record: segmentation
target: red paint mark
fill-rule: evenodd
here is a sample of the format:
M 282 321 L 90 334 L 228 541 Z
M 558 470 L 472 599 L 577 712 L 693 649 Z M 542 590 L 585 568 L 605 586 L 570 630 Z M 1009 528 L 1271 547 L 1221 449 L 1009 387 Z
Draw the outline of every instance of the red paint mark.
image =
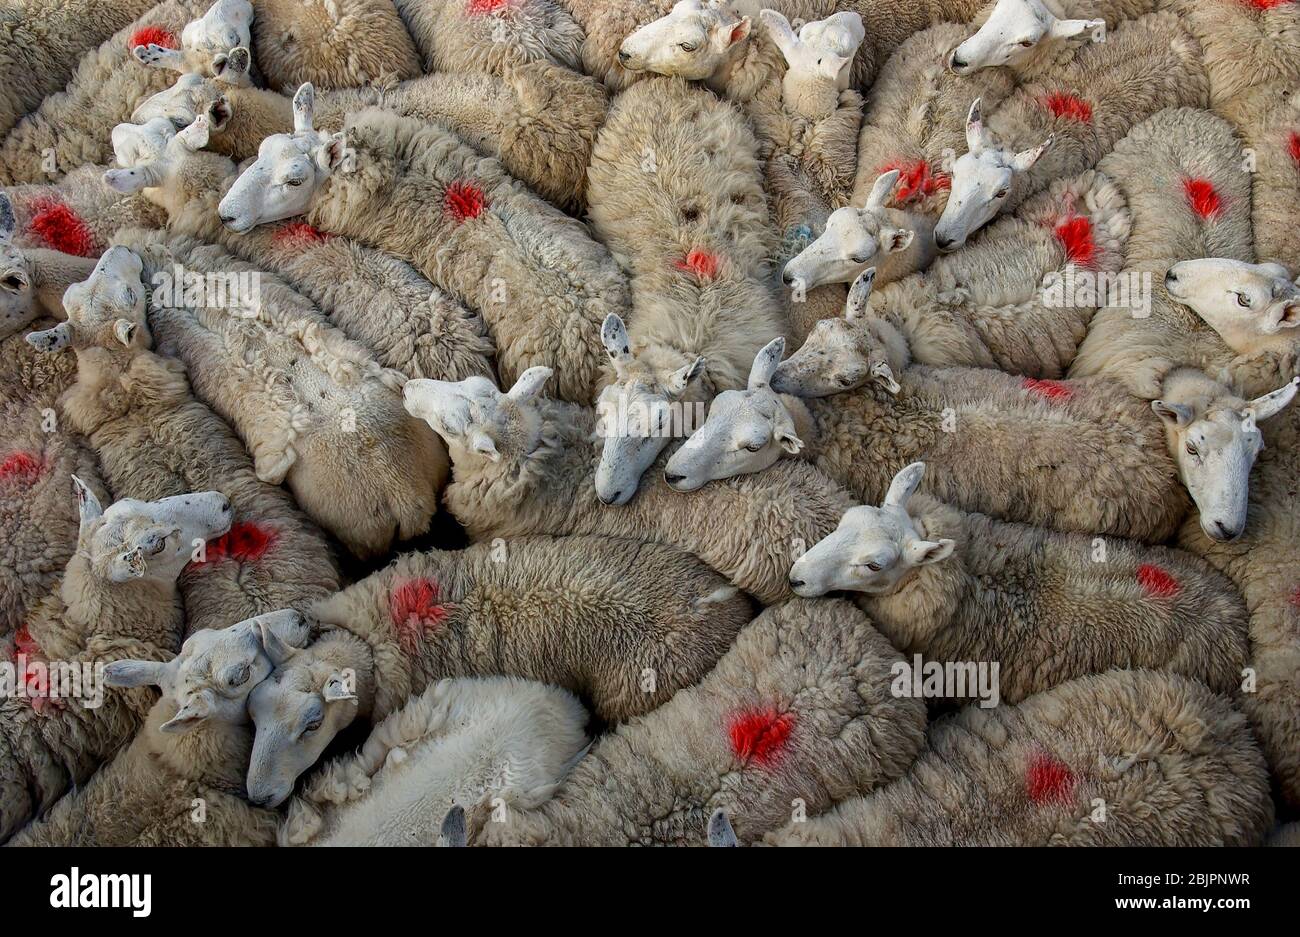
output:
M 1083 123 L 1091 123 L 1093 115 L 1091 105 L 1085 100 L 1068 92 L 1059 91 L 1048 94 L 1041 100 L 1042 105 L 1057 117 L 1073 120 Z
M 1267 10 L 1275 8 L 1294 1 L 1295 0 L 1243 0 L 1246 4 L 1260 10 Z
M 745 761 L 751 760 L 760 765 L 768 765 L 777 760 L 784 750 L 795 725 L 794 714 L 780 713 L 774 708 L 743 713 L 733 716 L 729 724 L 728 733 L 733 751 L 737 757 Z
M 1148 595 L 1158 598 L 1171 598 L 1181 590 L 1178 581 L 1169 573 L 1158 565 L 1144 563 L 1137 568 L 1137 580 L 1139 584 Z
M 47 199 L 33 204 L 33 215 L 29 227 L 31 234 L 43 241 L 49 248 L 68 254 L 84 257 L 91 257 L 100 253 L 94 234 L 82 219 L 63 203 Z
M 145 26 L 133 33 L 128 42 L 128 48 L 133 49 L 139 46 L 146 46 L 153 44 L 170 49 L 179 49 L 179 43 L 173 33 L 159 26 Z
M 443 200 L 444 210 L 459 223 L 479 217 L 487 205 L 486 197 L 482 189 L 477 183 L 458 180 L 447 186 Z
M 1045 805 L 1053 803 L 1070 803 L 1073 799 L 1076 778 L 1068 766 L 1057 759 L 1044 753 L 1035 753 L 1031 757 L 1025 773 L 1025 788 L 1030 799 L 1037 805 Z
M 21 484 L 30 485 L 36 482 L 44 471 L 46 466 L 40 458 L 28 452 L 19 451 L 9 455 L 0 465 L 0 481 L 14 481 Z
M 205 563 L 196 565 L 209 565 L 228 559 L 243 563 L 252 563 L 260 561 L 276 544 L 280 535 L 278 531 L 249 521 L 235 523 L 228 532 L 220 537 L 208 542 L 205 546 Z
M 272 240 L 275 245 L 281 247 L 295 247 L 300 248 L 326 241 L 331 236 L 317 229 L 305 222 L 298 221 L 286 223 L 277 229 L 272 236 Z
M 62 709 L 66 705 L 62 699 L 50 697 L 51 688 L 49 678 L 49 670 L 40 647 L 31 635 L 26 622 L 15 631 L 15 667 L 21 672 L 24 688 L 24 696 L 38 714 L 46 714 L 55 709 Z
M 1209 180 L 1201 178 L 1189 178 L 1184 181 L 1184 190 L 1189 203 L 1195 213 L 1201 217 L 1208 219 L 1217 217 L 1223 212 L 1222 199 L 1214 186 Z
M 1075 395 L 1075 391 L 1063 382 L 1053 380 L 1026 378 L 1021 379 L 1021 387 L 1032 394 L 1054 402 L 1061 402 L 1071 400 Z
M 918 160 L 913 162 L 893 161 L 880 168 L 877 175 L 899 169 L 900 174 L 893 196 L 892 204 L 901 205 L 914 199 L 918 200 L 929 196 L 940 190 L 949 189 L 951 185 L 951 178 L 943 172 L 934 172 L 926 160 Z
M 1293 160 L 1300 165 L 1300 132 L 1292 131 L 1289 135 L 1287 145 L 1288 152 Z
M 674 263 L 677 269 L 689 272 L 704 280 L 710 280 L 717 277 L 720 266 L 720 259 L 717 255 L 707 251 L 697 249 L 689 252 L 684 259 Z
M 1288 598 L 1288 601 L 1293 607 L 1300 608 L 1300 585 L 1296 585 L 1291 592 Z
M 394 586 L 389 596 L 389 612 L 400 646 L 409 654 L 415 653 L 422 641 L 425 633 L 435 630 L 447 617 L 452 606 L 439 602 L 440 588 L 435 579 L 425 577 L 404 582 Z
M 1063 221 L 1055 227 L 1054 234 L 1065 250 L 1067 261 L 1085 267 L 1094 266 L 1097 249 L 1093 237 L 1093 230 L 1090 220 L 1083 216 L 1073 216 Z
M 468 0 L 466 9 L 469 15 L 484 15 L 492 13 L 507 5 L 508 0 Z

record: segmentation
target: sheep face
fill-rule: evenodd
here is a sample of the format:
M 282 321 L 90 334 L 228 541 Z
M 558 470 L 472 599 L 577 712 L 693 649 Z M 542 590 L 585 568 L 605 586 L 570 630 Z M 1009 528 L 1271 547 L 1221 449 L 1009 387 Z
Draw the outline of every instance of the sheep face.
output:
M 1151 402 L 1152 409 L 1164 421 L 1170 448 L 1177 463 L 1180 476 L 1199 511 L 1201 527 L 1207 536 L 1216 541 L 1231 541 L 1240 536 L 1246 526 L 1247 518 L 1250 470 L 1264 442 L 1256 423 L 1277 414 L 1295 398 L 1300 377 L 1283 387 L 1243 405 L 1231 399 L 1215 401 L 1208 405 L 1196 399 L 1178 400 L 1176 393 Z
M 801 252 L 789 261 L 783 271 L 783 282 L 807 290 L 831 283 L 852 282 L 882 255 L 906 249 L 914 241 L 915 231 L 892 225 L 886 207 L 900 176 L 899 170 L 891 170 L 877 178 L 863 208 L 844 207 L 831 213 L 824 232 Z
M 1285 267 L 1274 263 L 1252 264 L 1230 259 L 1201 259 L 1175 263 L 1165 277 L 1166 290 L 1171 297 L 1189 307 L 1218 333 L 1232 350 L 1240 354 L 1252 354 L 1280 344 L 1290 345 L 1300 340 L 1300 290 Z
M 893 594 L 917 567 L 944 560 L 952 554 L 956 544 L 952 539 L 926 540 L 907 510 L 907 503 L 924 475 L 924 463 L 913 463 L 900 471 L 893 480 L 882 507 L 858 506 L 847 511 L 834 532 L 807 551 L 793 564 L 790 574 L 791 586 L 797 595 L 814 598 L 835 590 L 845 590 L 877 595 Z
M 776 10 L 764 9 L 758 14 L 773 42 L 781 51 L 788 65 L 783 84 L 787 87 L 809 81 L 830 81 L 838 92 L 849 87 L 852 60 L 865 37 L 865 29 L 860 15 L 853 12 L 840 12 L 822 20 L 806 23 L 795 33 L 786 17 Z
M 212 123 L 209 114 L 205 112 L 197 115 L 191 123 L 178 132 L 167 133 L 172 124 L 164 118 L 156 118 L 149 123 L 156 123 L 160 129 L 159 138 L 165 138 L 157 152 L 143 154 L 143 158 L 117 169 L 107 170 L 103 177 L 104 183 L 110 188 L 123 193 L 132 193 L 145 188 L 162 186 L 179 175 L 188 156 L 207 144 Z M 123 162 L 119 150 L 119 163 Z M 127 140 L 133 132 L 129 130 Z M 133 125 L 119 125 L 119 128 Z
M 184 48 L 194 51 L 216 53 L 228 51 L 239 46 L 249 46 L 251 40 L 250 29 L 254 14 L 253 6 L 246 0 L 218 0 L 202 17 L 187 24 L 182 31 L 181 42 Z
M 793 419 L 779 395 L 769 385 L 784 350 L 784 339 L 778 338 L 760 350 L 752 368 L 747 389 L 726 391 L 715 397 L 704 425 L 688 438 L 667 463 L 664 473 L 668 484 L 677 491 L 695 491 L 711 481 L 759 472 L 773 465 L 784 453 L 793 455 L 801 451 L 804 443 L 797 435 Z
M 221 131 L 231 116 L 231 106 L 222 89 L 214 82 L 194 73 L 180 75 L 171 88 L 153 95 L 138 105 L 131 115 L 131 123 L 136 124 L 145 124 L 157 118 L 166 118 L 178 129 L 188 126 L 201 114 L 208 114 L 214 130 Z
M 535 402 L 546 382 L 553 373 L 551 369 L 538 366 L 524 371 L 509 392 L 503 393 L 487 378 L 475 376 L 456 383 L 417 378 L 410 380 L 403 387 L 405 410 L 414 417 L 425 420 L 446 444 L 454 464 L 474 466 L 489 462 L 500 462 L 503 457 L 511 461 L 524 457 L 533 450 L 540 433 L 541 421 Z
M 175 581 L 197 547 L 229 530 L 232 517 L 231 501 L 219 492 L 211 491 L 175 496 L 151 502 L 123 498 L 104 509 L 94 494 L 79 478 L 73 477 L 80 513 L 78 552 L 88 557 L 95 576 L 117 584 L 141 577 L 169 584 Z
M 672 405 L 682 397 L 691 381 L 703 371 L 705 362 L 702 357 L 664 376 L 632 355 L 624 323 L 617 315 L 611 314 L 602 326 L 602 340 L 613 364 L 618 381 L 602 389 L 597 404 L 599 420 L 597 435 L 604 441 L 595 475 L 596 494 L 601 502 L 610 505 L 624 505 L 634 496 L 642 476 L 668 444 L 672 433 Z
M 751 18 L 737 16 L 724 1 L 682 0 L 665 16 L 638 29 L 625 39 L 618 53 L 619 65 L 630 71 L 646 71 L 693 80 L 712 78 L 743 44 L 751 30 Z
M 152 343 L 145 315 L 145 290 L 142 279 L 143 265 L 139 257 L 125 247 L 114 246 L 101 256 L 88 280 L 68 287 L 62 300 L 68 319 L 51 329 L 28 334 L 27 342 L 38 350 L 47 353 L 69 348 L 109 347 L 148 348 Z
M 161 158 L 167 145 L 176 133 L 176 127 L 167 117 L 156 117 L 143 124 L 125 123 L 117 125 L 111 132 L 111 139 L 117 165 L 126 168 L 154 161 Z
M 966 130 L 968 152 L 959 157 L 953 165 L 950 194 L 942 214 L 934 229 L 935 246 L 942 252 L 960 249 L 971 235 L 995 217 L 1006 203 L 1014 180 L 1028 171 L 1051 146 L 1053 138 L 1029 150 L 1014 152 L 996 146 L 983 125 L 980 110 L 980 100 L 976 99 L 969 112 Z
M 30 269 L 22 252 L 11 244 L 16 225 L 16 220 L 9 197 L 0 191 L 0 338 L 13 334 L 36 318 L 37 310 Z
M 1060 20 L 1039 0 L 998 0 L 985 23 L 974 34 L 959 45 L 948 57 L 948 65 L 955 73 L 965 75 L 984 67 L 1021 65 L 1044 40 L 1068 40 L 1105 27 L 1105 20 Z

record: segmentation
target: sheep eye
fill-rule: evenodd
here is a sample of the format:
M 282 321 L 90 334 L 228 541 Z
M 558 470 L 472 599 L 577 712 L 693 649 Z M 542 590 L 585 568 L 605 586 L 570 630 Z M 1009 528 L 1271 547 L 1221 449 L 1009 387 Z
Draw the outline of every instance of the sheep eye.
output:
M 1017 44 L 1021 47 L 1026 48 L 1032 47 L 1035 43 L 1034 40 L 1026 39 L 1021 41 Z
M 1193 444 L 1189 442 L 1185 447 L 1185 451 L 1190 455 L 1195 457 L 1200 455 L 1197 449 Z
M 302 185 L 303 180 L 299 179 L 288 179 L 285 184 L 290 186 L 297 187 Z
M 1246 294 L 1238 292 L 1237 295 L 1237 301 L 1238 305 L 1245 308 L 1249 308 L 1251 304 L 1249 298 Z
M 1009 188 L 1002 188 L 995 194 L 994 199 L 1000 199 L 1005 198 L 1009 192 Z
M 307 735 L 316 731 L 321 727 L 323 720 L 318 718 L 309 723 L 304 729 L 302 734 Z
M 695 51 L 698 47 L 693 44 L 684 42 L 679 44 L 678 47 L 684 52 L 690 53 Z
M 763 444 L 758 444 L 748 445 L 744 447 L 747 451 L 752 452 L 759 452 L 763 448 Z
M 229 679 L 229 685 L 233 687 L 237 687 L 242 685 L 247 682 L 251 674 L 249 666 L 245 664 L 239 667 Z
M 880 564 L 872 562 L 867 564 L 867 568 L 874 572 L 878 572 L 882 568 Z

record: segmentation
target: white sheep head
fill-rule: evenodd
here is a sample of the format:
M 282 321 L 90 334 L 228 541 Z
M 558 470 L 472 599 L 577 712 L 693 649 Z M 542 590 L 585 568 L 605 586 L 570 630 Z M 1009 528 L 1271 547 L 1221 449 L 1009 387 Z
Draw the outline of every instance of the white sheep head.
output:
M 877 178 L 863 208 L 844 207 L 830 213 L 824 232 L 785 265 L 782 276 L 786 284 L 807 291 L 827 284 L 852 282 L 868 268 L 880 262 L 882 256 L 907 249 L 914 242 L 916 231 L 894 224 L 886 207 L 900 176 L 900 170 L 890 170 Z
M 1166 379 L 1162 398 L 1151 402 L 1151 408 L 1164 421 L 1169 449 L 1178 466 L 1180 476 L 1199 511 L 1201 528 L 1212 540 L 1224 542 L 1236 539 L 1244 531 L 1247 521 L 1250 471 L 1264 444 L 1257 423 L 1275 415 L 1295 399 L 1300 378 L 1252 401 L 1244 402 L 1201 373 L 1182 368 Z
M 454 465 L 481 465 L 486 462 L 513 462 L 523 458 L 534 449 L 541 427 L 541 418 L 535 403 L 553 372 L 550 368 L 535 366 L 523 372 L 509 391 L 503 393 L 487 378 L 475 375 L 457 383 L 417 378 L 407 381 L 403 388 L 405 409 L 414 417 L 425 420 L 446 443 Z
M 618 54 L 619 65 L 630 71 L 646 71 L 693 80 L 706 80 L 714 77 L 743 46 L 753 26 L 750 17 L 737 15 L 726 0 L 681 0 L 663 17 L 639 28 L 624 40 Z
M 805 23 L 796 34 L 787 18 L 776 10 L 764 9 L 759 14 L 767 32 L 786 60 L 787 69 L 782 81 L 783 99 L 788 107 L 811 118 L 823 117 L 835 109 L 839 93 L 849 87 L 852 61 L 866 35 L 860 14 L 852 12 L 841 12 L 822 20 Z
M 1300 290 L 1285 267 L 1274 263 L 1253 264 L 1231 259 L 1207 258 L 1175 263 L 1165 276 L 1166 291 L 1170 297 L 1189 307 L 1219 334 L 1230 348 L 1239 354 L 1253 354 L 1278 346 L 1292 346 L 1300 342 Z
M 256 160 L 237 178 L 219 204 L 218 211 L 222 223 L 235 233 L 245 233 L 258 225 L 293 217 L 307 212 L 316 193 L 335 171 L 349 171 L 355 167 L 355 152 L 347 147 L 345 133 L 322 133 L 313 129 L 314 89 L 308 82 L 299 88 L 293 99 L 294 131 L 290 134 L 275 134 L 263 140 Z
M 182 31 L 181 43 L 184 48 L 199 52 L 215 53 L 226 52 L 237 47 L 248 47 L 251 41 L 250 27 L 254 17 L 254 10 L 249 0 L 217 0 L 202 17 L 187 24 Z
M 871 327 L 868 305 L 876 268 L 868 268 L 853 284 L 849 291 L 844 317 L 820 320 L 814 326 L 800 349 L 779 365 L 772 377 L 771 386 L 776 392 L 802 397 L 824 397 L 858 388 L 871 381 L 876 381 L 893 394 L 901 390 L 890 364 L 891 352 L 905 358 L 906 350 L 899 352 L 889 348 L 886 340 Z
M 232 115 L 232 108 L 223 88 L 212 81 L 193 73 L 180 76 L 170 88 L 155 94 L 141 102 L 132 113 L 130 122 L 141 125 L 157 118 L 167 118 L 177 130 L 189 126 L 200 114 L 206 114 L 209 118 L 212 129 L 219 132 L 224 128 Z
M 211 121 L 207 113 L 200 113 L 188 126 L 166 138 L 165 143 L 157 154 L 131 163 L 123 163 L 120 155 L 119 162 L 123 168 L 107 170 L 102 177 L 105 185 L 113 190 L 126 194 L 162 186 L 180 174 L 183 166 L 190 155 L 202 149 L 208 143 L 211 127 Z M 171 126 L 164 118 L 155 118 L 160 128 L 164 125 Z M 119 125 L 119 128 L 133 125 Z
M 1104 28 L 1105 20 L 1058 19 L 1041 0 L 998 0 L 987 19 L 975 33 L 955 48 L 948 58 L 948 65 L 955 73 L 965 75 L 982 68 L 996 66 L 1018 66 L 1025 62 L 1044 41 L 1057 40 L 1064 41 L 1076 39 Z
M 603 504 L 624 505 L 635 495 L 642 476 L 672 439 L 673 427 L 673 409 L 683 397 L 690 383 L 703 373 L 706 359 L 700 357 L 671 371 L 655 368 L 644 357 L 633 354 L 623 321 L 615 314 L 610 314 L 602 325 L 601 338 L 615 371 L 616 381 L 602 389 L 597 402 L 598 423 L 597 436 L 602 442 L 601 454 L 595 475 L 596 494 Z
M 956 543 L 951 539 L 928 540 L 908 511 L 908 503 L 923 478 L 926 464 L 916 461 L 896 473 L 881 507 L 857 506 L 847 511 L 834 532 L 816 544 L 795 561 L 790 571 L 790 583 L 797 595 L 814 598 L 835 590 L 855 591 L 873 595 L 887 595 L 896 592 L 912 571 L 922 566 L 942 561 L 953 553 Z
M 142 124 L 128 123 L 117 124 L 110 133 L 116 164 L 120 167 L 128 168 L 155 161 L 161 158 L 168 144 L 176 136 L 176 128 L 172 121 L 164 117 L 155 117 Z
M 249 619 L 223 629 L 202 629 L 186 639 L 177 656 L 168 662 L 127 659 L 114 661 L 105 666 L 104 678 L 107 685 L 125 687 L 158 686 L 177 706 L 177 713 L 159 728 L 168 733 L 185 733 L 206 722 L 240 725 L 248 722 L 246 703 L 251 690 L 272 673 L 274 666 L 264 647 L 264 632 L 293 647 L 305 647 L 310 633 L 303 615 L 293 610 L 279 610 Z
M 50 329 L 29 333 L 25 340 L 38 351 L 50 354 L 70 347 L 78 350 L 92 347 L 138 349 L 151 348 L 152 340 L 146 320 L 146 291 L 142 280 L 143 264 L 138 256 L 124 246 L 114 246 L 101 255 L 88 280 L 67 287 L 62 298 L 68 320 Z
M 243 46 L 214 54 L 167 48 L 156 44 L 134 46 L 132 53 L 137 62 L 146 67 L 178 72 L 184 77 L 192 75 L 196 77 L 210 76 L 213 81 L 222 85 L 237 87 L 248 87 L 252 85 L 251 68 L 251 53 L 247 47 Z
M 665 479 L 677 491 L 695 491 L 711 481 L 759 472 L 773 465 L 783 454 L 794 455 L 803 449 L 804 443 L 798 436 L 794 421 L 783 400 L 769 385 L 784 352 L 784 339 L 778 337 L 759 350 L 753 364 L 746 389 L 724 391 L 713 400 L 705 424 L 697 429 L 670 458 L 665 468 Z
M 12 243 L 16 227 L 16 218 L 12 204 L 7 194 L 0 192 L 0 338 L 13 334 L 37 317 L 38 311 L 32 273 L 25 254 Z
M 174 583 L 198 546 L 227 532 L 231 526 L 232 510 L 230 500 L 216 490 L 169 497 L 150 502 L 123 498 L 104 509 L 94 493 L 77 476 L 72 476 L 80 517 L 77 551 L 89 561 L 92 576 L 116 584 L 142 579 L 167 585 Z
M 1032 168 L 1053 143 L 1052 136 L 1037 146 L 1021 152 L 1012 152 L 997 145 L 983 124 L 980 107 L 981 101 L 977 98 L 970 107 L 966 127 L 967 152 L 954 161 L 951 177 L 951 189 L 947 203 L 934 231 L 935 246 L 942 252 L 960 249 L 969 237 L 995 217 L 1007 202 L 1013 183 Z

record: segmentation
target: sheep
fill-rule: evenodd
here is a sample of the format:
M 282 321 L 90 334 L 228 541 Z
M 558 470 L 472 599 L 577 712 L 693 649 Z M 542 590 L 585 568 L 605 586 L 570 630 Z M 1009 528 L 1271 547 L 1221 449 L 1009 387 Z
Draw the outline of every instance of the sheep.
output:
M 170 217 L 170 231 L 214 243 L 264 270 L 278 274 L 309 299 L 349 337 L 371 349 L 379 363 L 411 377 L 456 380 L 476 374 L 491 376 L 493 347 L 481 317 L 435 287 L 409 265 L 385 253 L 343 239 L 326 236 L 304 224 L 290 222 L 260 227 L 245 235 L 235 235 L 219 222 L 216 205 L 237 172 L 233 163 L 222 155 L 193 151 L 205 141 L 209 127 L 207 115 L 201 113 L 157 162 L 135 167 L 136 173 L 108 172 L 104 178 L 109 187 L 132 188 L 150 181 L 156 184 L 143 190 L 143 197 L 162 206 Z
M 19 120 L 39 106 L 45 97 L 59 91 L 69 79 L 80 57 L 153 6 L 154 0 L 21 0 L 6 6 L 0 16 L 0 29 L 5 35 L 4 49 L 0 54 L 0 137 L 5 136 Z
M 879 502 L 899 468 L 918 460 L 929 463 L 925 492 L 967 510 L 1062 531 L 1110 534 L 1154 543 L 1168 538 L 1188 510 L 1188 494 L 1179 484 L 1162 425 L 1146 405 L 1109 380 L 1066 383 L 1017 378 L 987 369 L 937 369 L 907 364 L 906 345 L 884 320 L 868 320 L 865 328 L 842 319 L 821 321 L 800 353 L 782 364 L 783 341 L 776 339 L 757 356 L 747 390 L 726 392 L 715 398 L 706 421 L 668 460 L 664 477 L 675 491 L 695 491 L 717 480 L 763 471 L 789 457 L 810 462 L 863 502 Z M 1208 498 L 1238 479 L 1225 467 L 1204 480 Z M 861 289 L 850 296 L 850 306 L 861 307 Z
M 1030 697 L 1016 706 L 968 707 L 930 729 L 925 750 L 902 778 L 864 797 L 845 801 L 821 816 L 793 823 L 763 838 L 767 845 L 990 846 L 1172 846 L 1259 845 L 1274 823 L 1265 766 L 1243 716 L 1225 698 L 1179 675 L 1143 670 L 1123 670 L 1082 677 Z
M 784 825 L 795 812 L 815 813 L 847 797 L 871 791 L 901 775 L 921 747 L 925 722 L 924 703 L 889 692 L 890 670 L 900 656 L 858 610 L 842 600 L 794 600 L 766 610 L 741 632 L 733 646 L 707 677 L 643 718 L 621 726 L 596 743 L 549 800 L 530 810 L 516 809 L 491 815 L 485 804 L 466 812 L 471 845 L 681 845 L 702 842 L 708 817 L 717 807 L 727 807 L 741 836 L 751 840 Z
M 592 439 L 598 420 L 591 410 L 540 396 L 550 370 L 540 367 L 525 372 L 507 394 L 477 377 L 455 384 L 411 380 L 404 389 L 408 411 L 430 422 L 447 444 L 453 461 L 453 480 L 444 493 L 445 505 L 475 541 L 539 534 L 566 535 L 596 534 L 637 538 L 670 545 L 694 554 L 737 586 L 767 604 L 791 595 L 787 577 L 791 550 L 826 536 L 850 503 L 849 495 L 808 464 L 787 462 L 762 475 L 728 482 L 687 497 L 669 491 L 656 465 L 642 482 L 638 498 L 613 512 L 593 498 L 595 463 Z M 702 530 L 701 517 L 727 518 L 727 524 Z
M 628 306 L 627 282 L 605 248 L 590 238 L 585 226 L 532 195 L 504 174 L 495 160 L 481 158 L 444 129 L 370 108 L 349 116 L 344 133 L 324 134 L 312 129 L 313 90 L 306 84 L 295 97 L 295 133 L 267 138 L 257 160 L 240 175 L 218 205 L 222 220 L 240 234 L 261 224 L 302 214 L 316 227 L 388 251 L 408 261 L 449 293 L 483 313 L 497 342 L 499 375 L 507 382 L 534 365 L 554 366 L 561 375 L 557 391 L 567 400 L 590 401 L 594 396 L 599 364 L 604 358 L 597 329 L 610 312 L 623 312 Z M 296 187 L 272 184 L 290 176 L 301 181 Z M 438 210 L 412 212 L 432 198 Z
M 435 845 L 445 812 L 455 804 L 473 806 L 486 799 L 498 810 L 530 810 L 548 799 L 589 744 L 584 730 L 589 715 L 575 697 L 566 690 L 512 677 L 442 679 L 377 724 L 358 753 L 334 760 L 307 782 L 301 794 L 291 801 L 279 837 L 279 845 Z
M 268 86 L 281 91 L 309 81 L 323 89 L 351 88 L 370 84 L 383 85 L 418 77 L 422 72 L 419 53 L 392 0 L 330 0 L 318 3 L 305 3 L 300 0 L 256 0 L 252 31 L 253 49 Z
M 1062 534 L 965 513 L 916 492 L 926 465 L 920 461 L 903 468 L 894 478 L 880 507 L 858 506 L 849 510 L 834 533 L 795 560 L 790 575 L 796 594 L 812 598 L 840 588 L 863 594 L 858 603 L 898 649 L 938 661 L 998 661 L 999 699 L 1012 704 L 1071 679 L 1115 667 L 1165 669 L 1198 680 L 1223 693 L 1236 689 L 1247 654 L 1247 611 L 1239 593 L 1225 576 L 1181 551 L 1080 534 Z
M 0 144 L 0 185 L 48 182 L 52 176 L 89 163 L 104 164 L 111 162 L 111 128 L 130 119 L 135 105 L 142 99 L 168 88 L 171 72 L 141 68 L 133 62 L 133 48 L 150 43 L 175 47 L 184 25 L 203 14 L 211 0 L 165 0 L 156 6 L 144 5 L 147 12 L 82 57 L 65 89 L 46 96 L 38 108 L 12 129 Z M 120 7 L 135 8 L 134 0 Z
M 614 373 L 603 378 L 598 407 L 608 418 L 596 484 L 597 496 L 607 504 L 625 504 L 635 493 L 640 477 L 670 441 L 670 433 L 659 431 L 673 409 L 741 384 L 755 352 L 784 322 L 770 283 L 768 258 L 774 250 L 755 141 L 737 108 L 677 79 L 658 79 L 637 84 L 618 96 L 596 144 L 589 173 L 593 232 L 629 273 L 633 307 L 630 331 L 614 312 L 602 324 L 602 337 Z M 654 161 L 653 172 L 646 172 L 647 153 Z
M 114 693 L 99 686 L 95 667 L 124 654 L 154 659 L 177 649 L 185 619 L 176 582 L 196 543 L 217 538 L 231 529 L 232 503 L 218 491 L 185 494 L 150 502 L 124 498 L 106 508 L 74 475 L 80 519 L 77 547 L 64 572 L 60 588 L 48 594 L 27 618 L 27 643 L 15 669 L 9 671 L 10 682 L 21 681 L 29 692 L 17 694 L 12 686 L 0 703 L 0 842 L 73 785 L 84 783 L 91 771 L 129 740 L 142 721 L 149 703 L 144 693 Z
M 52 203 L 47 225 L 41 222 L 41 210 L 31 211 L 33 204 L 25 201 L 23 189 L 9 192 L 0 191 L 0 339 L 7 338 L 41 317 L 63 318 L 62 296 L 67 287 L 86 278 L 95 267 L 94 259 L 70 255 L 41 246 L 30 246 L 33 240 L 49 243 L 43 233 L 61 227 L 55 223 L 59 203 Z M 62 239 L 56 236 L 52 240 L 58 244 Z M 5 386 L 1 392 L 7 393 L 11 388 Z
M 812 119 L 825 118 L 840 106 L 842 93 L 849 89 L 851 64 L 865 37 L 865 29 L 860 14 L 843 10 L 824 19 L 802 24 L 797 34 L 787 18 L 776 9 L 760 10 L 760 18 L 772 41 L 781 52 L 787 66 L 781 81 L 782 99 L 792 111 Z
M 182 363 L 145 351 L 144 287 L 141 261 L 119 246 L 106 252 L 86 285 L 72 287 L 66 295 L 68 322 L 28 337 L 29 344 L 49 351 L 74 348 L 78 379 L 60 398 L 59 407 L 68 426 L 85 437 L 98 454 L 107 485 L 120 497 L 155 500 L 192 490 L 219 489 L 234 505 L 235 519 L 231 535 L 206 546 L 180 579 L 189 632 L 218 627 L 287 605 L 319 598 L 338 589 L 339 574 L 328 539 L 301 514 L 285 490 L 259 481 L 247 453 L 226 423 L 193 397 Z
M 397 393 L 405 376 L 380 367 L 367 350 L 343 336 L 313 305 L 274 276 L 221 250 L 184 236 L 140 231 L 119 231 L 118 242 L 138 254 L 152 288 L 149 321 L 161 348 L 185 361 L 196 395 L 230 423 L 247 445 L 258 479 L 269 484 L 286 483 L 306 514 L 335 536 L 359 559 L 385 553 L 395 541 L 411 538 L 428 530 L 447 471 L 447 458 L 435 434 L 405 413 Z M 226 289 L 203 289 L 196 305 L 194 288 L 172 272 L 177 265 L 189 276 L 221 277 Z
M 678 550 L 637 540 L 587 537 L 537 538 L 474 545 L 464 551 L 405 554 L 385 569 L 308 609 L 316 639 L 304 648 L 283 646 L 264 634 L 264 645 L 278 669 L 249 694 L 249 708 L 256 730 L 247 788 L 253 801 L 277 805 L 292 791 L 295 778 L 313 764 L 334 736 L 357 718 L 380 721 L 440 677 L 503 674 L 544 681 L 575 691 L 601 720 L 623 720 L 650 710 L 707 674 L 751 615 L 749 601 L 694 558 Z M 300 738 L 301 727 L 314 723 L 319 728 Z
M 414 40 L 427 72 L 478 72 L 501 75 L 507 66 L 542 61 L 576 71 L 581 69 L 581 50 L 585 34 L 570 14 L 551 0 L 400 0 L 395 0 L 398 11 Z
M 1179 16 L 1184 25 L 1197 39 L 1203 48 L 1203 60 L 1209 76 L 1211 106 L 1226 117 L 1227 102 L 1255 86 L 1270 85 L 1294 88 L 1300 79 L 1300 27 L 1295 9 L 1289 5 L 1260 0 L 1239 4 L 1200 4 L 1186 0 L 1163 0 L 1162 5 Z
M 966 123 L 967 152 L 953 161 L 947 199 L 933 232 L 937 249 L 944 252 L 959 249 L 974 232 L 1000 213 L 1013 210 L 1052 180 L 1092 168 L 1131 128 L 1159 110 L 1171 107 L 1204 107 L 1208 101 L 1208 83 L 1197 42 L 1183 30 L 1175 16 L 1161 11 L 1127 23 L 1104 43 L 1087 43 L 1067 65 L 1021 86 L 998 105 L 985 128 L 978 98 L 972 105 Z
M 208 70 L 221 71 L 227 58 L 236 55 L 249 56 L 248 50 L 251 42 L 251 25 L 254 15 L 253 6 L 246 0 L 217 0 L 202 17 L 187 24 L 181 32 L 179 48 L 152 43 L 134 45 L 132 52 L 136 60 L 147 67 L 162 68 L 185 74 L 200 74 Z M 233 83 L 246 85 L 252 82 L 251 68 L 248 73 L 235 74 Z

